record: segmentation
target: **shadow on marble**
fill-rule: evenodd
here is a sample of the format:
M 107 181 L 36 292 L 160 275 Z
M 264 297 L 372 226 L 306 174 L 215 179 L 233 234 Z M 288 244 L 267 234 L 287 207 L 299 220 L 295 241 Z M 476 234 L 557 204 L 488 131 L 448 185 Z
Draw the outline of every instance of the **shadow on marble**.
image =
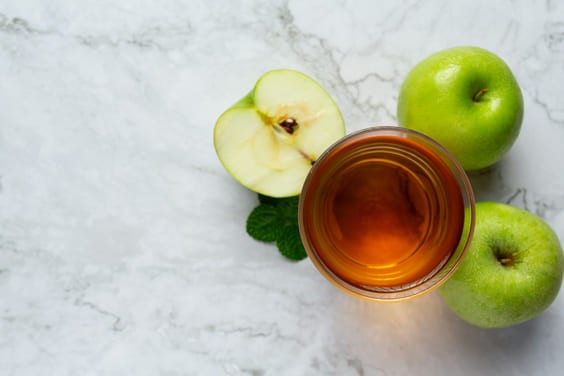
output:
M 351 297 L 336 295 L 334 310 L 334 323 L 328 337 L 341 338 L 341 343 L 337 346 L 344 352 L 338 356 L 357 356 L 366 368 L 374 367 L 398 369 L 394 362 L 406 362 L 406 370 L 420 369 L 431 371 L 439 369 L 453 371 L 481 363 L 480 369 L 491 369 L 494 374 L 507 374 L 520 367 L 528 368 L 527 362 L 539 351 L 549 328 L 556 327 L 556 317 L 546 314 L 522 324 L 505 329 L 482 329 L 466 323 L 452 313 L 437 293 L 433 293 L 409 302 L 389 304 L 383 304 L 360 301 Z M 435 364 L 425 364 L 429 353 L 435 353 Z
M 471 183 L 475 196 L 476 202 L 483 201 L 501 201 L 507 194 L 508 189 L 503 181 L 503 163 L 501 162 L 487 168 L 477 171 L 466 172 Z

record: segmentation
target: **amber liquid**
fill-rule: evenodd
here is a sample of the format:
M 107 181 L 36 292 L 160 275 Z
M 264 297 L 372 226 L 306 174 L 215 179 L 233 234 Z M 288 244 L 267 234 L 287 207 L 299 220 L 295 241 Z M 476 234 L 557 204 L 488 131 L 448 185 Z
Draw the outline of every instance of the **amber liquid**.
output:
M 456 248 L 462 233 L 464 218 L 464 206 L 460 189 L 448 166 L 429 149 L 408 139 L 397 136 L 379 136 L 377 142 L 366 138 L 345 146 L 320 162 L 305 204 L 304 217 L 313 244 L 321 261 L 339 278 L 350 284 L 379 291 L 398 290 L 410 288 L 432 277 L 447 261 Z

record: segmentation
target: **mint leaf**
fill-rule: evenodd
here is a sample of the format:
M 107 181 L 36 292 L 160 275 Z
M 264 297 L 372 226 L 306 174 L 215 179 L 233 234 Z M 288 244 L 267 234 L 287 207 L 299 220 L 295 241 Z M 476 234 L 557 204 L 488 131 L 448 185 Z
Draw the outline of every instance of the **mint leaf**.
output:
M 286 198 L 280 200 L 277 206 L 282 220 L 284 224 L 290 225 L 290 224 L 294 225 L 298 225 L 298 212 L 299 196 L 292 197 Z
M 306 258 L 307 254 L 301 241 L 298 224 L 298 214 L 299 196 L 284 198 L 275 198 L 258 194 L 259 204 L 250 214 L 247 220 L 246 227 L 247 233 L 252 237 L 257 240 L 265 242 L 275 242 L 280 253 L 289 259 L 297 261 Z
M 279 219 L 279 212 L 275 206 L 266 204 L 259 204 L 250 214 L 247 220 L 246 225 L 247 233 L 254 239 L 265 242 L 273 242 L 277 240 L 279 236 L 281 223 Z
M 297 225 L 288 225 L 283 227 L 276 242 L 276 244 L 281 254 L 288 258 L 292 260 L 298 261 L 303 259 L 307 257 L 307 254 L 303 245 L 300 238 L 299 229 Z
M 280 200 L 284 200 L 283 199 L 277 198 L 272 197 L 263 195 L 262 194 L 258 194 L 258 198 L 260 203 L 263 204 L 267 204 L 276 206 Z

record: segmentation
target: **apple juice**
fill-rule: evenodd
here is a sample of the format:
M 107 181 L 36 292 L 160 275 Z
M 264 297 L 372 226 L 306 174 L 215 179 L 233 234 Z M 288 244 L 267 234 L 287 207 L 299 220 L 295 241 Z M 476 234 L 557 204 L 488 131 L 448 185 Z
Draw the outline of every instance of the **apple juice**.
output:
M 330 148 L 315 164 L 304 186 L 300 203 L 300 229 L 305 247 L 310 257 L 323 274 L 340 287 L 362 296 L 379 300 L 395 300 L 418 294 L 436 284 L 454 271 L 469 241 L 473 214 L 473 200 L 470 185 L 463 171 L 441 146 L 417 132 L 395 127 L 381 127 L 366 130 L 347 137 Z

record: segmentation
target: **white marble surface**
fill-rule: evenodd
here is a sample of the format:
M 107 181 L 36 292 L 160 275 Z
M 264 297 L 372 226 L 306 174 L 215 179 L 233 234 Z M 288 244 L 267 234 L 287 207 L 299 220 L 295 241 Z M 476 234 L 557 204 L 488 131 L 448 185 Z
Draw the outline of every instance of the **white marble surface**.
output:
M 492 50 L 508 61 L 522 87 L 526 108 L 522 134 L 508 156 L 491 172 L 473 177 L 478 198 L 510 202 L 540 215 L 564 238 L 564 3 L 553 1 L 279 1 L 83 0 L 2 0 L 0 4 L 0 375 L 323 375 L 560 375 L 564 373 L 564 292 L 540 318 L 506 330 L 481 330 L 467 325 L 454 316 L 435 293 L 409 303 L 383 305 L 359 301 L 336 290 L 317 273 L 308 259 L 295 264 L 282 258 L 273 247 L 253 241 L 245 233 L 244 220 L 257 201 L 255 195 L 238 185 L 223 169 L 215 155 L 212 142 L 213 125 L 218 115 L 247 92 L 264 71 L 281 67 L 296 68 L 314 77 L 330 91 L 343 111 L 349 132 L 372 125 L 394 123 L 398 88 L 409 69 L 428 54 L 450 46 L 474 44 Z

